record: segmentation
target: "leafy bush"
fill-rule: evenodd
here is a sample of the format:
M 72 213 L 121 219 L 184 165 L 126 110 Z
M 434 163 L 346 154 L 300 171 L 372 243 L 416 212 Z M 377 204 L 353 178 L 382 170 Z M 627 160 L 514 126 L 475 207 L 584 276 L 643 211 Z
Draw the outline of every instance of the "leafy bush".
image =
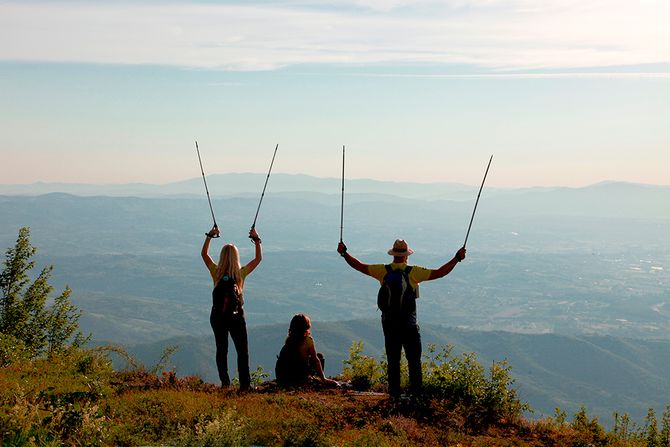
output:
M 574 447 L 586 447 L 590 446 L 595 447 L 602 447 L 610 445 L 610 438 L 599 423 L 597 418 L 589 418 L 583 405 L 578 412 L 574 415 L 573 420 L 570 426 L 576 433 L 575 439 L 573 443 Z
M 262 385 L 265 380 L 270 377 L 270 373 L 266 372 L 262 366 L 258 365 L 254 371 L 251 371 L 250 375 L 251 379 L 251 385 L 256 386 Z
M 460 407 L 464 412 L 468 425 L 472 427 L 484 426 L 501 421 L 515 421 L 519 419 L 522 413 L 528 406 L 519 400 L 515 389 L 510 388 L 514 381 L 510 375 L 511 367 L 505 362 L 494 362 L 489 370 L 488 376 L 474 353 L 465 353 L 457 358 L 452 356 L 453 346 L 447 346 L 437 353 L 435 346 L 430 345 L 428 361 L 424 363 L 424 390 L 428 396 L 446 401 L 452 406 Z
M 646 422 L 645 429 L 646 435 L 646 439 L 647 447 L 659 447 L 658 437 L 659 437 L 657 421 L 654 409 L 649 407 L 647 416 L 645 420 Z
M 350 381 L 353 387 L 358 390 L 368 390 L 380 383 L 383 375 L 382 368 L 375 358 L 363 355 L 364 345 L 362 341 L 354 341 L 349 349 L 349 358 L 343 362 L 344 366 L 342 372 L 342 376 L 344 380 Z
M 489 369 L 487 374 L 474 353 L 466 353 L 458 357 L 452 356 L 453 346 L 446 346 L 439 353 L 434 345 L 429 345 L 427 357 L 422 364 L 424 380 L 424 392 L 429 398 L 436 399 L 448 407 L 462 409 L 468 425 L 472 427 L 484 426 L 502 421 L 515 422 L 529 406 L 518 399 L 516 390 L 512 388 L 514 381 L 511 376 L 511 368 L 507 362 L 494 362 Z M 386 368 L 385 362 L 379 363 L 374 358 L 362 355 L 363 343 L 359 341 L 353 343 L 349 351 L 349 358 L 344 361 L 343 378 L 350 381 L 355 389 L 366 390 L 383 382 Z M 406 362 L 401 366 L 402 378 L 407 382 Z
M 670 405 L 667 405 L 662 415 L 662 428 L 659 437 L 659 443 L 661 447 L 670 447 Z

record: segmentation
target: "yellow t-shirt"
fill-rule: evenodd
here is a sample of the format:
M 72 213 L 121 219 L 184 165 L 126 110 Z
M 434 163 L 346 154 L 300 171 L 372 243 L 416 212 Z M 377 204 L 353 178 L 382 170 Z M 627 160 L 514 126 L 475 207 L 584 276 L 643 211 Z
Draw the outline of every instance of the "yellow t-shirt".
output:
M 216 264 L 212 264 L 212 265 L 208 267 L 211 276 L 214 283 L 214 286 L 216 286 L 215 278 L 216 274 L 217 266 Z M 245 278 L 248 275 L 246 266 L 242 266 L 240 270 L 242 281 L 242 286 L 243 288 Z
M 428 280 L 433 270 L 418 266 L 413 266 L 408 276 L 410 284 L 417 292 L 417 298 L 418 296 L 418 287 L 419 283 Z M 371 276 L 383 283 L 383 279 L 387 272 L 385 264 L 374 264 L 368 266 L 368 271 Z M 391 263 L 391 268 L 394 270 L 403 270 L 407 267 L 407 263 Z
M 299 351 L 301 359 L 307 366 L 310 360 L 310 353 L 314 346 L 314 341 L 311 335 L 308 335 L 303 342 L 299 347 Z

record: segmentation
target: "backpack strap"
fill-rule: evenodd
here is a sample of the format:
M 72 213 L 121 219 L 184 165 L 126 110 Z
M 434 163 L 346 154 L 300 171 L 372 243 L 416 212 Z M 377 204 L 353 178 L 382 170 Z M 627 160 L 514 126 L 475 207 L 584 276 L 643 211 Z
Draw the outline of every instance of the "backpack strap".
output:
M 413 267 L 414 266 L 412 266 L 407 265 L 403 272 L 406 277 L 407 283 L 409 288 L 414 291 L 414 292 L 416 296 L 416 289 L 412 287 L 411 283 L 410 282 L 409 275 Z
M 407 280 L 409 287 L 413 289 L 414 294 L 414 298 L 417 299 L 419 298 L 419 285 L 417 284 L 416 288 L 413 288 L 409 280 L 409 275 L 411 271 L 413 268 L 413 266 L 407 266 L 404 271 L 404 272 L 407 276 Z

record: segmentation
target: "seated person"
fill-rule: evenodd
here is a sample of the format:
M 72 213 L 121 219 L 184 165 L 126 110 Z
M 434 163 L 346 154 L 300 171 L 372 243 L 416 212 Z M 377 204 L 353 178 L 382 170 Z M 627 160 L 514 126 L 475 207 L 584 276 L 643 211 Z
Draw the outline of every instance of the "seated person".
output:
M 305 385 L 309 382 L 309 377 L 314 376 L 326 385 L 339 385 L 336 381 L 326 378 L 323 371 L 324 361 L 322 354 L 316 352 L 314 341 L 310 333 L 311 323 L 309 317 L 303 314 L 298 314 L 292 318 L 286 340 L 277 360 L 275 373 L 278 384 L 285 387 L 293 387 Z

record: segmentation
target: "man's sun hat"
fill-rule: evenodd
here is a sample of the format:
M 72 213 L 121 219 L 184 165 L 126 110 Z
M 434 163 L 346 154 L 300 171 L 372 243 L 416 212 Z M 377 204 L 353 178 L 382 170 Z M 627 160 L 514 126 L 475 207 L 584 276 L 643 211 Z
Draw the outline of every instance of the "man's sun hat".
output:
M 392 256 L 407 256 L 412 255 L 413 251 L 408 245 L 405 240 L 399 239 L 394 242 L 392 249 L 388 250 L 388 254 Z

